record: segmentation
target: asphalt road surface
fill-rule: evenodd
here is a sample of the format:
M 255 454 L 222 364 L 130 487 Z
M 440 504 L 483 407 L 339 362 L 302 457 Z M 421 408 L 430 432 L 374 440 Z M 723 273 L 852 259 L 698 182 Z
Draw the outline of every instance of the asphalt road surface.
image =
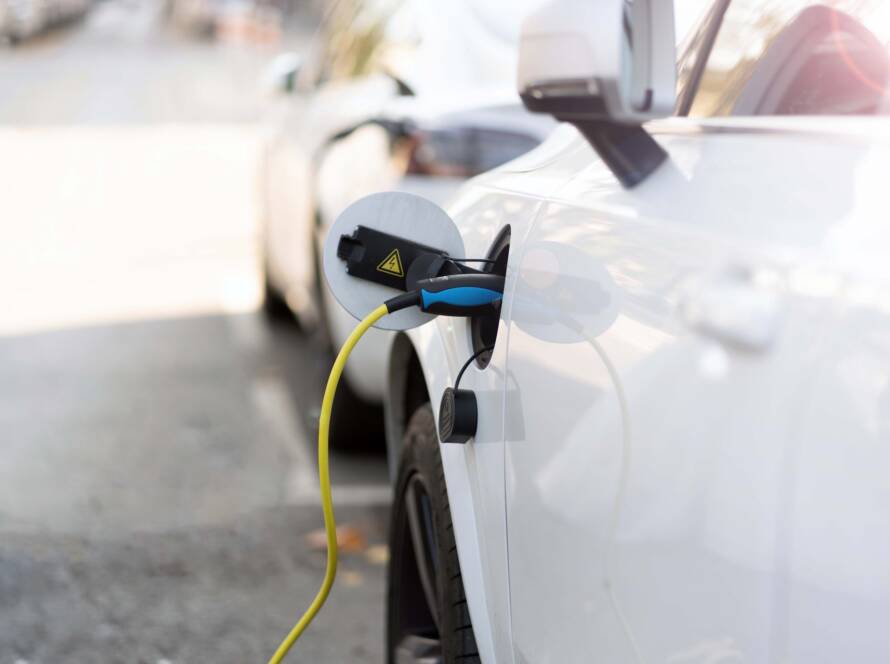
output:
M 17 48 L 0 51 L 0 475 L 0 664 L 264 662 L 314 594 L 323 575 L 324 555 L 311 536 L 322 524 L 315 491 L 315 419 L 331 357 L 292 325 L 270 325 L 258 311 L 260 290 L 254 174 L 265 106 L 256 81 L 274 50 L 214 45 L 165 30 L 153 5 L 110 1 L 96 6 L 87 20 Z M 333 456 L 337 514 L 351 541 L 331 600 L 292 658 L 296 662 L 381 662 L 388 483 L 383 455 L 373 453 Z

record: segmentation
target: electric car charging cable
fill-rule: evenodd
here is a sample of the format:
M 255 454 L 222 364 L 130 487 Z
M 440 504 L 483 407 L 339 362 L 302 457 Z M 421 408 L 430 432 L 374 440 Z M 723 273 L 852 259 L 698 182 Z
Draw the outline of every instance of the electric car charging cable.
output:
M 374 310 L 362 320 L 350 335 L 339 352 L 329 375 L 323 398 L 319 420 L 318 447 L 318 464 L 320 483 L 320 493 L 325 526 L 327 553 L 326 570 L 322 584 L 313 601 L 270 659 L 268 664 L 277 664 L 282 661 L 290 649 L 314 618 L 326 601 L 334 582 L 338 563 L 335 519 L 333 509 L 329 468 L 328 441 L 332 408 L 337 386 L 350 353 L 363 335 L 378 320 L 391 312 L 385 303 Z
M 324 605 L 335 580 L 338 562 L 336 527 L 332 497 L 329 466 L 328 442 L 334 397 L 348 357 L 363 335 L 384 316 L 417 305 L 422 311 L 436 315 L 471 316 L 489 312 L 503 299 L 504 277 L 489 273 L 463 274 L 427 279 L 418 282 L 416 290 L 391 298 L 368 314 L 355 328 L 339 351 L 328 378 L 320 411 L 318 437 L 318 464 L 321 500 L 324 520 L 327 550 L 326 570 L 321 586 L 312 602 L 269 660 L 269 664 L 279 664 L 285 657 Z

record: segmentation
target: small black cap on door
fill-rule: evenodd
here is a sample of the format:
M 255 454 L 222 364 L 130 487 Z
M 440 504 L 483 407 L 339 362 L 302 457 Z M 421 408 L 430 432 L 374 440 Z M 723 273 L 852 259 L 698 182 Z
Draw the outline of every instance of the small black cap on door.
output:
M 475 435 L 477 426 L 477 404 L 475 395 L 472 390 L 454 389 L 449 387 L 444 391 L 440 404 L 438 423 L 439 436 L 442 443 L 465 443 Z

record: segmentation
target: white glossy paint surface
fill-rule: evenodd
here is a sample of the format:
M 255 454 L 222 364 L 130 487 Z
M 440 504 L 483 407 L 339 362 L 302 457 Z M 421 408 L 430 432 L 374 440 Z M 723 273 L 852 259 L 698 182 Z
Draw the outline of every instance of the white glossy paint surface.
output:
M 441 449 L 462 573 L 479 652 L 486 663 L 512 662 L 505 511 L 504 478 L 504 435 L 503 398 L 505 382 L 505 329 L 503 324 L 499 330 L 493 360 L 483 372 L 473 365 L 465 375 L 460 386 L 473 389 L 477 396 L 480 412 L 478 434 L 468 445 L 443 445 Z M 544 198 L 568 173 L 556 167 L 551 173 L 531 177 L 521 172 L 501 173 L 497 178 L 506 187 L 523 190 L 524 196 L 513 196 L 481 186 L 470 187 L 449 210 L 461 231 L 468 254 L 485 256 L 504 227 L 510 226 L 513 238 L 523 238 L 528 231 Z M 435 411 L 444 388 L 453 386 L 458 370 L 472 353 L 467 320 L 441 317 L 437 321 L 408 332 L 420 358 Z M 548 158 L 554 157 L 552 149 L 539 153 Z M 510 270 L 507 277 L 507 289 L 515 276 Z M 563 149 L 576 150 L 576 145 L 566 145 Z
M 537 170 L 532 153 L 518 174 L 505 169 L 470 183 L 452 208 L 469 248 L 484 247 L 508 218 L 514 230 L 505 306 L 495 362 L 487 370 L 468 372 L 468 388 L 502 391 L 502 400 L 485 398 L 481 422 L 502 412 L 502 446 L 487 423 L 480 428 L 480 440 L 443 449 L 462 566 L 470 572 L 468 591 L 474 624 L 485 636 L 485 662 L 884 662 L 890 660 L 890 564 L 890 451 L 888 314 L 890 310 L 890 221 L 886 213 L 886 173 L 890 172 L 890 145 L 885 121 L 835 119 L 727 121 L 720 131 L 702 132 L 691 120 L 675 119 L 653 128 L 672 161 L 641 187 L 624 191 L 580 139 L 555 151 L 545 144 Z M 435 401 L 468 352 L 466 330 L 461 321 L 441 321 L 417 331 L 418 349 L 438 345 L 442 351 L 421 357 Z M 630 429 L 623 427 L 619 387 L 626 396 Z

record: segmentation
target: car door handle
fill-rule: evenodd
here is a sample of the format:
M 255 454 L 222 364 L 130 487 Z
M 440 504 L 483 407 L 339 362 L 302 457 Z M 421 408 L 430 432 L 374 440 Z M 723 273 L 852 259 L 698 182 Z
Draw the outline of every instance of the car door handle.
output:
M 714 340 L 726 346 L 748 352 L 766 351 L 772 346 L 779 334 L 786 306 L 784 299 L 778 294 L 773 286 L 756 283 L 753 270 L 745 268 L 733 268 L 688 285 L 680 298 L 680 313 L 685 324 L 700 335 Z

